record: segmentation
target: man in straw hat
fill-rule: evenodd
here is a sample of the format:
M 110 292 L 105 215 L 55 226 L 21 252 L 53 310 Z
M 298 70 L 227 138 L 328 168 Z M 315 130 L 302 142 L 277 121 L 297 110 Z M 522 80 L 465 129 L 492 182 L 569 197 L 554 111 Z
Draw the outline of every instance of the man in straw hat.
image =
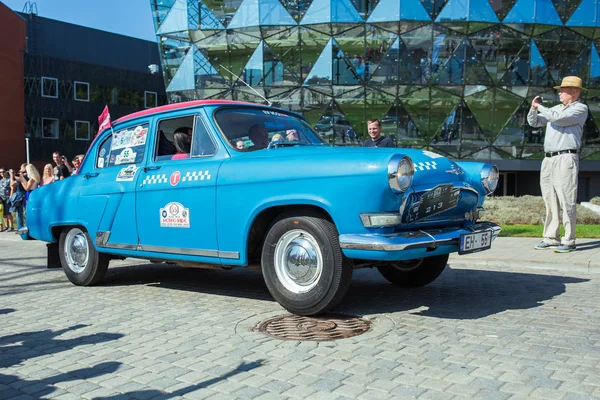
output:
M 582 90 L 587 90 L 582 87 L 582 80 L 575 76 L 563 77 L 561 85 L 556 87 L 559 91 L 559 97 L 562 104 L 549 108 L 543 106 L 539 96 L 534 97 L 527 119 L 529 124 L 534 127 L 546 126 L 544 145 L 545 156 L 542 162 L 540 178 L 540 184 L 546 210 L 546 217 L 544 223 L 543 240 L 535 246 L 535 250 L 553 248 L 555 252 L 562 253 L 570 252 L 575 249 L 576 206 L 579 164 L 578 151 L 580 150 L 583 127 L 588 115 L 588 107 L 579 101 L 579 97 Z M 562 218 L 565 229 L 565 234 L 561 241 L 559 237 L 560 222 L 559 217 L 560 207 L 563 211 Z

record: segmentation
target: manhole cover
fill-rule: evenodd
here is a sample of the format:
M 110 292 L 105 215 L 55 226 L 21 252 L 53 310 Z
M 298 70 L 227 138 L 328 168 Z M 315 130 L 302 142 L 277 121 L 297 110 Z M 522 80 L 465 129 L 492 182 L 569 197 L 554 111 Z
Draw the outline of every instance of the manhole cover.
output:
M 327 315 L 316 317 L 309 317 L 290 314 L 289 315 L 279 316 L 268 319 L 258 324 L 253 330 L 258 331 L 270 336 L 285 340 L 310 341 L 328 341 L 346 338 L 356 336 L 366 332 L 370 329 L 370 321 L 361 318 L 339 315 Z

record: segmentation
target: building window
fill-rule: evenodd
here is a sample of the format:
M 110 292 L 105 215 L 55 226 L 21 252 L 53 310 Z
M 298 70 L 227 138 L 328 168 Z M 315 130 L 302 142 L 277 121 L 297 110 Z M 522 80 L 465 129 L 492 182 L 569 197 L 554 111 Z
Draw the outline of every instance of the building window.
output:
M 77 121 L 76 119 L 75 124 L 75 139 L 78 140 L 90 140 L 90 123 L 87 121 Z
M 145 108 L 149 108 L 156 107 L 157 105 L 157 93 L 155 92 L 146 91 L 144 92 L 145 98 Z
M 74 100 L 79 101 L 89 102 L 90 98 L 90 92 L 89 83 L 85 82 L 74 81 Z
M 58 139 L 59 135 L 58 136 L 59 126 L 59 122 L 57 119 L 47 118 L 42 118 L 42 138 L 49 139 Z
M 56 78 L 42 77 L 41 86 L 42 84 L 42 97 L 58 98 L 58 81 Z

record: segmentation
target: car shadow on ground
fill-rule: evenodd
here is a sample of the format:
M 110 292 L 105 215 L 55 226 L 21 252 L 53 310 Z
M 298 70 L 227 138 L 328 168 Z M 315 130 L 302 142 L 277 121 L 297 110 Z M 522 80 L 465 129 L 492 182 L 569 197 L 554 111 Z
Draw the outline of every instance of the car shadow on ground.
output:
M 477 319 L 509 310 L 534 308 L 551 299 L 564 293 L 567 285 L 586 282 L 589 279 L 518 272 L 447 268 L 435 282 L 425 287 L 413 288 L 400 287 L 390 284 L 374 269 L 363 269 L 354 271 L 353 281 L 346 296 L 334 311 L 357 315 L 389 313 L 409 311 L 424 307 L 428 308 L 417 313 L 426 316 L 453 319 Z M 202 293 L 270 301 L 274 301 L 267 289 L 260 272 L 235 269 L 230 271 L 184 268 L 162 264 L 110 268 L 103 284 L 116 286 L 141 284 L 164 288 L 190 291 Z
M 118 371 L 122 363 L 114 361 L 103 362 L 90 367 L 75 369 L 57 374 L 44 379 L 25 379 L 21 377 L 1 372 L 10 367 L 17 368 L 29 359 L 37 358 L 70 350 L 80 346 L 96 344 L 117 340 L 123 336 L 122 334 L 99 332 L 67 339 L 59 339 L 59 336 L 88 327 L 81 324 L 55 331 L 49 330 L 22 332 L 0 337 L 0 398 L 44 398 L 52 395 L 57 389 L 55 384 L 70 381 L 85 380 L 114 373 Z M 242 362 L 232 370 L 222 375 L 183 387 L 173 392 L 164 392 L 156 389 L 138 390 L 101 398 L 114 400 L 119 399 L 146 399 L 159 397 L 163 399 L 177 398 L 191 392 L 206 388 L 230 377 L 259 367 L 265 364 L 264 359 L 250 362 Z M 13 309 L 0 309 L 0 314 L 4 314 L 17 311 Z

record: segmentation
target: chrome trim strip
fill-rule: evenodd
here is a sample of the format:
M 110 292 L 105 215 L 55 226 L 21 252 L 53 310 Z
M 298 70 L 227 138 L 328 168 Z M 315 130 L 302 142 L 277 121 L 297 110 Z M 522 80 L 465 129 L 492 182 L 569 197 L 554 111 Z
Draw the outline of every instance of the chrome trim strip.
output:
M 187 255 L 207 257 L 223 258 L 232 259 L 239 259 L 239 252 L 222 252 L 215 250 L 202 250 L 186 248 L 179 248 L 159 246 L 151 246 L 139 245 L 137 250 L 143 251 L 147 251 L 172 254 Z
M 185 248 L 179 248 L 159 246 L 153 246 L 139 245 L 138 249 L 142 251 L 149 251 L 153 252 L 166 253 L 186 255 L 200 256 L 211 257 L 219 257 L 218 251 L 214 250 L 200 250 Z
M 239 252 L 222 251 L 224 252 L 219 251 L 218 253 L 220 258 L 233 259 L 239 259 L 240 257 Z
M 221 252 L 214 250 L 201 250 L 182 248 L 177 248 L 158 246 L 148 246 L 124 244 L 112 243 L 108 243 L 111 231 L 98 231 L 96 234 L 95 242 L 98 247 L 142 251 L 148 251 L 164 253 L 199 256 L 232 259 L 239 259 L 240 257 L 239 252 L 235 252 L 229 251 Z
M 139 245 L 125 244 L 109 243 L 107 243 L 101 247 L 107 248 L 111 248 L 127 250 L 138 250 Z
M 446 244 L 457 244 L 461 233 L 480 232 L 491 230 L 493 238 L 495 240 L 502 228 L 495 223 L 487 222 L 483 222 L 467 228 L 461 228 L 457 227 L 425 231 L 414 231 L 385 235 L 365 235 L 361 234 L 353 235 L 339 235 L 340 248 L 347 249 L 385 251 L 397 251 L 414 248 L 438 246 Z
M 106 247 L 106 245 L 110 236 L 111 231 L 97 231 L 96 233 L 95 240 L 95 244 L 100 247 Z

